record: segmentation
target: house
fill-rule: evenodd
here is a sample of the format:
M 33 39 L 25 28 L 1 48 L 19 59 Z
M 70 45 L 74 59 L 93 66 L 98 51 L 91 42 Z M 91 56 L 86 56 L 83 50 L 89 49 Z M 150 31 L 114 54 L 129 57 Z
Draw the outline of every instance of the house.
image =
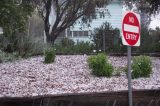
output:
M 91 35 L 94 30 L 94 29 L 99 27 L 105 22 L 109 22 L 113 28 L 116 28 L 121 29 L 121 25 L 122 11 L 122 2 L 121 2 L 118 0 L 112 0 L 112 2 L 108 5 L 106 7 L 100 8 L 96 8 L 96 11 L 103 11 L 105 17 L 101 17 L 98 13 L 97 16 L 97 18 L 92 20 L 92 21 L 89 26 L 86 25 L 82 26 L 81 23 L 77 22 L 79 21 L 78 19 L 75 25 L 70 27 L 70 28 L 65 30 L 59 37 L 60 38 L 66 37 L 73 40 L 74 42 L 78 42 L 82 41 L 86 42 L 89 41 L 90 43 L 91 39 L 91 36 L 93 35 Z
M 93 19 L 89 26 L 85 25 L 86 26 L 82 26 L 81 23 L 77 22 L 80 20 L 77 20 L 76 24 L 72 26 L 68 29 L 67 29 L 63 32 L 59 38 L 63 38 L 66 37 L 73 40 L 75 42 L 79 42 L 81 41 L 88 42 L 86 41 L 91 42 L 92 34 L 92 33 L 96 27 L 97 28 L 100 27 L 103 23 L 107 22 L 110 23 L 113 28 L 117 28 L 121 31 L 122 27 L 121 29 L 122 21 L 122 12 L 126 10 L 126 9 L 123 4 L 121 0 L 112 0 L 112 2 L 110 4 L 103 8 L 96 8 L 96 11 L 104 11 L 104 12 L 105 17 L 100 17 L 99 13 L 98 15 L 97 13 L 98 17 L 95 19 Z M 148 17 L 147 14 L 143 13 L 140 13 L 141 19 L 141 24 L 143 24 L 148 25 L 149 23 Z M 135 8 L 137 7 L 133 8 L 133 11 L 137 12 L 137 8 Z

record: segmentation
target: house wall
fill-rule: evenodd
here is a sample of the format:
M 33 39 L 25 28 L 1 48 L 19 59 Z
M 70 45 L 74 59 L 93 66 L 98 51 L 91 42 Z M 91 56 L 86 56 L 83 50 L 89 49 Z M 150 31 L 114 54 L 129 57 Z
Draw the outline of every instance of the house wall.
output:
M 78 21 L 74 26 L 70 27 L 70 32 L 71 30 L 70 34 L 72 34 L 68 37 L 76 42 L 79 41 L 85 41 L 83 42 L 89 41 L 90 43 L 91 39 L 91 32 L 93 32 L 95 28 L 97 28 L 101 26 L 104 22 L 109 22 L 113 28 L 117 28 L 121 30 L 122 10 L 122 3 L 120 2 L 116 2 L 114 1 L 104 8 L 100 8 L 96 10 L 101 11 L 105 11 L 105 17 L 100 17 L 100 16 L 98 13 L 97 16 L 99 16 L 90 23 L 90 27 L 84 26 L 82 26 Z M 85 30 L 85 35 L 84 33 Z M 108 13 L 109 11 L 109 15 Z M 89 33 L 86 33 L 87 32 Z

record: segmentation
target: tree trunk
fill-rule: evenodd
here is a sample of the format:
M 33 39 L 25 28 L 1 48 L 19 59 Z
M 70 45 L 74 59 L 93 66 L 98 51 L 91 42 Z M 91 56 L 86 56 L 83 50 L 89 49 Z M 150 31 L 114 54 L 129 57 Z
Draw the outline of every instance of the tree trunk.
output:
M 47 43 L 52 44 L 50 45 L 54 45 L 55 41 L 57 38 L 59 34 L 54 34 L 56 33 L 51 32 L 51 34 L 46 35 L 47 39 Z

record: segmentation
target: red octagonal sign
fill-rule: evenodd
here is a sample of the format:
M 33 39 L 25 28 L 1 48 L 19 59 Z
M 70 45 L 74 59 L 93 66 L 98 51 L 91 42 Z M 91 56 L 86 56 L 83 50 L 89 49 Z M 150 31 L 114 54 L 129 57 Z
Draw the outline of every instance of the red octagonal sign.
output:
M 122 27 L 122 41 L 124 45 L 135 46 L 140 46 L 140 15 L 132 12 L 126 12 L 123 14 Z

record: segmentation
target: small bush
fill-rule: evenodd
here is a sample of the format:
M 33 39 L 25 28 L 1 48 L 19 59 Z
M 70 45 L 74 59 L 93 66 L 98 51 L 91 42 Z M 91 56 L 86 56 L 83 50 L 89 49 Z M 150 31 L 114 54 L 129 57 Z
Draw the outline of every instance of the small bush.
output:
M 25 37 L 23 37 L 19 38 L 19 40 L 16 48 L 18 49 L 16 50 L 19 54 L 21 56 L 26 58 L 29 57 L 39 55 L 43 55 L 44 49 L 47 45 L 48 44 L 43 43 L 43 40 L 38 38 L 27 36 Z
M 85 42 L 81 41 L 83 42 L 76 42 L 78 43 L 74 45 L 75 51 L 74 52 L 81 54 L 81 53 L 84 54 L 88 54 L 92 53 L 93 48 L 91 44 L 89 43 L 91 42 Z
M 67 44 L 66 41 L 66 40 L 62 42 L 60 43 L 62 44 L 59 44 L 55 45 L 56 51 L 56 53 L 69 54 L 91 54 L 93 49 L 92 44 L 90 44 L 89 42 L 85 42 L 81 41 L 83 42 L 78 42 L 74 44 L 72 40 L 68 40 L 68 42 L 71 42 Z
M 36 56 L 39 55 L 43 55 L 44 54 L 44 50 L 45 48 L 49 48 L 51 46 L 46 44 L 41 40 L 35 40 L 33 43 L 33 45 L 31 49 L 30 49 L 28 54 L 26 54 L 26 57 Z
M 113 71 L 113 67 L 107 60 L 109 59 L 107 59 L 105 54 L 99 54 L 96 56 L 90 56 L 88 59 L 89 68 L 91 68 L 93 72 L 93 74 L 94 74 L 98 76 L 105 76 L 110 77 L 112 75 Z
M 52 48 L 45 50 L 45 58 L 44 63 L 50 63 L 54 62 L 55 58 L 55 50 Z
M 63 38 L 61 42 L 61 45 L 64 47 L 69 47 L 74 45 L 74 41 L 70 39 L 67 38 Z
M 20 57 L 19 58 L 18 53 L 14 52 L 15 53 L 7 53 L 1 50 L 0 51 L 0 63 L 7 62 L 11 62 L 19 59 Z
M 14 37 L 13 38 L 15 39 L 11 39 L 9 35 L 9 37 L 1 36 L 0 34 L 0 49 L 7 53 L 10 53 L 11 54 L 15 52 L 20 56 L 26 58 L 31 56 L 42 55 L 43 55 L 43 49 L 48 45 L 44 43 L 43 42 L 42 38 L 38 37 L 37 38 L 35 37 L 29 36 L 25 36 L 25 34 L 18 34 Z
M 149 77 L 152 71 L 151 61 L 150 57 L 146 56 L 141 56 L 143 55 L 139 56 L 138 56 L 133 59 L 133 61 L 132 66 L 131 66 L 133 71 L 132 72 L 132 78 L 147 77 Z

